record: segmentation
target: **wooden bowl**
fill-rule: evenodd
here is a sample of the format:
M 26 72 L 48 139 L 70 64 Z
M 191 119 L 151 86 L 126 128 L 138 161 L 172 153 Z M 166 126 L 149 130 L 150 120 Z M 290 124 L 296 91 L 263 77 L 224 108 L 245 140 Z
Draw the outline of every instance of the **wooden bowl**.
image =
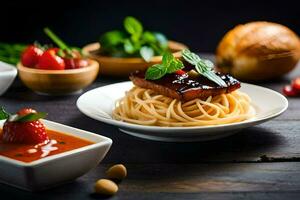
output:
M 126 77 L 132 72 L 136 70 L 144 70 L 148 67 L 155 64 L 160 63 L 162 59 L 162 56 L 156 56 L 151 59 L 150 62 L 146 62 L 141 58 L 122 58 L 103 56 L 99 54 L 100 44 L 98 43 L 94 43 L 86 45 L 83 49 L 82 48 L 84 54 L 85 54 L 90 58 L 98 61 L 101 65 L 101 74 L 112 76 Z M 181 53 L 180 51 L 186 48 L 187 48 L 184 44 L 173 41 L 169 41 L 168 46 L 169 44 L 169 48 L 173 53 L 173 55 L 177 58 L 181 58 Z
M 93 60 L 89 60 L 90 64 L 86 67 L 78 69 L 62 70 L 45 70 L 29 68 L 24 66 L 20 63 L 18 63 L 18 68 L 19 74 L 18 72 L 20 78 L 25 85 L 32 90 L 38 93 L 52 95 L 63 95 L 68 94 L 75 93 L 86 87 L 92 83 L 96 78 L 98 74 L 99 70 L 99 63 Z

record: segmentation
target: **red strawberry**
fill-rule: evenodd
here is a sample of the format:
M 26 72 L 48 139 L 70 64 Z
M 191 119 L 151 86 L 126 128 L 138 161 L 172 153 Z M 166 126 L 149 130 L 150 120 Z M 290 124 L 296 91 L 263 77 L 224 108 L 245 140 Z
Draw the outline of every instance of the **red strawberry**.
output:
M 20 109 L 17 113 L 19 115 L 23 115 L 21 116 L 26 115 L 30 113 L 37 113 L 37 111 L 31 108 L 22 108 L 24 109 Z
M 9 118 L 4 124 L 3 129 L 3 133 L 2 138 L 3 142 L 10 143 L 21 143 L 32 144 L 45 143 L 49 141 L 44 124 L 38 120 L 28 121 L 9 121 Z M 37 113 L 35 110 L 26 108 L 27 109 L 22 109 L 18 112 L 18 116 L 25 116 L 32 113 Z

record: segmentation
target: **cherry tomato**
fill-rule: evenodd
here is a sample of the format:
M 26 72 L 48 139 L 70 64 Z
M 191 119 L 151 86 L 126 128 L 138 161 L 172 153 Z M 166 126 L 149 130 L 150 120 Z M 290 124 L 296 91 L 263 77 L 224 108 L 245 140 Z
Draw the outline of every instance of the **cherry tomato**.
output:
M 174 73 L 181 75 L 185 74 L 186 72 L 185 71 L 180 69 L 181 70 L 178 70 Z
M 21 56 L 21 62 L 24 66 L 34 68 L 38 63 L 39 59 L 43 53 L 43 50 L 33 45 L 29 45 L 24 51 Z
M 297 78 L 292 81 L 292 88 L 297 91 L 300 92 L 300 77 Z
M 290 97 L 297 96 L 299 93 L 294 89 L 293 88 L 291 85 L 286 85 L 283 89 L 283 93 L 287 96 L 292 96 Z
M 55 70 L 64 70 L 65 68 L 65 63 L 62 57 L 57 56 L 57 53 L 58 49 L 56 48 L 51 48 L 49 49 L 43 53 L 43 54 L 40 58 L 37 67 L 38 69 Z
M 75 69 L 82 68 L 88 66 L 88 61 L 86 59 L 76 58 L 64 58 L 65 64 L 65 68 L 68 69 Z

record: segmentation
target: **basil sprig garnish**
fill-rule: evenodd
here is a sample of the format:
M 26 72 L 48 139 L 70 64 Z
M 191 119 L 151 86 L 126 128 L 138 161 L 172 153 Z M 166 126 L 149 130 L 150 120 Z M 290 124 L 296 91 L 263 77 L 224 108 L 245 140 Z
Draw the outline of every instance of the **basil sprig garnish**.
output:
M 205 77 L 214 82 L 220 86 L 222 86 L 226 87 L 227 85 L 214 71 L 214 64 L 210 61 L 205 59 L 201 59 L 199 56 L 187 49 L 185 49 L 182 51 L 182 55 L 185 60 L 194 66 L 195 66 L 196 71 L 201 75 Z
M 4 107 L 1 107 L 0 110 L 0 120 L 3 120 L 9 118 L 10 114 L 9 113 L 5 111 Z
M 9 121 L 18 122 L 27 122 L 39 120 L 39 119 L 44 118 L 47 116 L 47 113 L 43 112 L 39 112 L 35 113 L 31 113 L 24 115 L 13 115 L 9 117 Z
M 31 113 L 25 115 L 21 115 L 15 114 L 13 115 L 9 113 L 2 107 L 0 109 L 0 120 L 8 119 L 8 121 L 13 122 L 27 122 L 39 120 L 39 119 L 44 118 L 47 116 L 47 113 L 43 112 Z
M 173 73 L 178 70 L 182 69 L 184 66 L 182 62 L 178 59 L 177 59 L 169 52 L 165 52 L 163 55 L 161 64 L 156 64 L 148 68 L 145 75 L 145 78 L 149 80 L 154 80 L 159 79 L 165 75 L 169 73 L 169 74 Z
M 152 57 L 156 55 L 162 55 L 168 48 L 168 40 L 163 34 L 155 32 L 145 31 L 144 30 L 142 23 L 133 17 L 129 16 L 124 19 L 123 25 L 125 30 L 116 30 L 110 31 L 105 33 L 101 36 L 99 41 L 101 45 L 100 51 L 105 55 L 116 57 L 142 57 L 148 63 Z

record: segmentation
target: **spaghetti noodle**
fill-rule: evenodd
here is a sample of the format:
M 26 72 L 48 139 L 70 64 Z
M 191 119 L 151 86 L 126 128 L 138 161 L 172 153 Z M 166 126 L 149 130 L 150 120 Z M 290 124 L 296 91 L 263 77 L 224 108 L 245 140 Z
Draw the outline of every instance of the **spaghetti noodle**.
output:
M 126 95 L 116 103 L 116 106 L 113 112 L 113 117 L 118 120 L 136 124 L 154 126 L 170 126 L 174 127 L 189 126 L 200 126 L 213 125 L 226 124 L 243 121 L 252 117 L 250 110 L 251 106 L 250 103 L 251 101 L 248 95 L 239 91 L 235 91 L 227 94 L 222 94 L 215 96 L 210 96 L 205 100 L 195 99 L 185 102 L 158 94 L 151 90 L 138 87 L 133 87 L 130 91 L 126 92 Z

